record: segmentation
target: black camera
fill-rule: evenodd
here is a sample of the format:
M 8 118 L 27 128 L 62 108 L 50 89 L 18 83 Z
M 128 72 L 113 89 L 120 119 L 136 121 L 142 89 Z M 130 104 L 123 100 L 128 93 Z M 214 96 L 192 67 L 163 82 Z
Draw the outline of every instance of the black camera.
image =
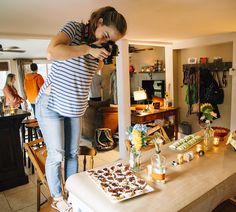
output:
M 112 64 L 113 57 L 118 55 L 119 51 L 118 50 L 118 46 L 112 41 L 110 41 L 106 43 L 102 43 L 101 46 L 98 46 L 94 44 L 89 45 L 93 48 L 103 48 L 107 50 L 109 53 L 110 51 L 110 55 L 107 58 L 103 60 L 104 62 L 104 64 L 109 65 L 107 64 Z
M 118 52 L 118 47 L 114 42 L 110 41 L 106 43 L 101 44 L 103 45 L 101 46 L 106 49 L 109 53 L 110 51 L 110 55 L 105 59 L 104 60 L 104 64 L 109 65 L 107 64 L 112 64 L 113 57 L 118 55 L 119 51 Z

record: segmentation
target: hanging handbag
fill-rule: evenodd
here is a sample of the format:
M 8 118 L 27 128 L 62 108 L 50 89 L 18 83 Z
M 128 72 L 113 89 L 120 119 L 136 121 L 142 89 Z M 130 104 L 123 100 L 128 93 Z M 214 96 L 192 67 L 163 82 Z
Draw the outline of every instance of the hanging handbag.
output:
M 210 96 L 209 95 L 210 100 L 212 97 L 212 102 L 214 102 L 216 104 L 222 104 L 224 101 L 224 90 L 223 90 L 219 75 L 217 68 L 213 73 L 213 74 L 212 78 L 213 77 L 211 85 L 209 86 L 209 90 L 207 90 L 207 92 Z
M 96 148 L 97 151 L 107 151 L 115 148 L 116 146 L 116 144 L 113 139 L 111 135 L 111 129 L 107 128 L 97 128 L 95 132 L 95 138 L 93 143 L 93 147 Z

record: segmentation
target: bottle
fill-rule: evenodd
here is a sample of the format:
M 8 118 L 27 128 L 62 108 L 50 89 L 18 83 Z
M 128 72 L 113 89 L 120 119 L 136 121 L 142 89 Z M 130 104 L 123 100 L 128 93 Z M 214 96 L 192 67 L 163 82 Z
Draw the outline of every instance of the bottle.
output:
M 167 90 L 165 93 L 164 103 L 164 107 L 167 108 L 168 108 L 169 104 L 169 96 Z
M 160 183 L 158 182 L 165 183 L 166 177 L 166 159 L 160 152 L 155 154 L 154 154 L 151 159 L 152 171 L 152 178 L 155 183 Z

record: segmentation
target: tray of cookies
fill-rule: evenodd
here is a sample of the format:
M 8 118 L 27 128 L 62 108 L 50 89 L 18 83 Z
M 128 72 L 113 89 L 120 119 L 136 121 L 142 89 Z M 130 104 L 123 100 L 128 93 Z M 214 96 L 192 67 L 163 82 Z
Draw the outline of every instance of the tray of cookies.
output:
M 121 163 L 116 163 L 116 164 L 112 166 L 99 169 L 88 170 L 86 173 L 88 174 L 88 175 L 92 180 L 105 194 L 109 199 L 110 201 L 114 203 L 122 201 L 154 191 L 154 189 L 150 186 L 142 179 L 136 176 L 130 169 L 129 165 L 125 165 Z
M 192 135 L 188 135 L 183 138 L 180 139 L 174 142 L 170 145 L 169 146 L 170 149 L 178 152 L 184 152 L 188 150 L 198 143 L 202 141 L 203 139 L 203 137 L 198 135 L 190 134 Z

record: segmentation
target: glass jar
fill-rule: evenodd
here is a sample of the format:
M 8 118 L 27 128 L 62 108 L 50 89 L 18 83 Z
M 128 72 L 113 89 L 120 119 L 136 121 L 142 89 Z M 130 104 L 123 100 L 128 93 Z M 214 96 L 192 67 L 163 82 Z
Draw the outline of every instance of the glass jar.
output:
M 209 125 L 205 128 L 204 133 L 204 143 L 203 141 L 204 145 L 204 150 L 207 151 L 211 150 L 213 146 L 214 132 L 210 125 Z
M 135 172 L 138 172 L 140 169 L 141 160 L 140 159 L 141 155 L 141 151 L 136 150 L 135 148 L 131 148 L 130 153 L 129 163 L 130 165 L 131 170 Z
M 165 183 L 166 175 L 166 158 L 162 155 L 159 153 L 158 154 L 154 154 L 151 159 L 152 171 L 152 178 L 154 182 L 160 182 Z

